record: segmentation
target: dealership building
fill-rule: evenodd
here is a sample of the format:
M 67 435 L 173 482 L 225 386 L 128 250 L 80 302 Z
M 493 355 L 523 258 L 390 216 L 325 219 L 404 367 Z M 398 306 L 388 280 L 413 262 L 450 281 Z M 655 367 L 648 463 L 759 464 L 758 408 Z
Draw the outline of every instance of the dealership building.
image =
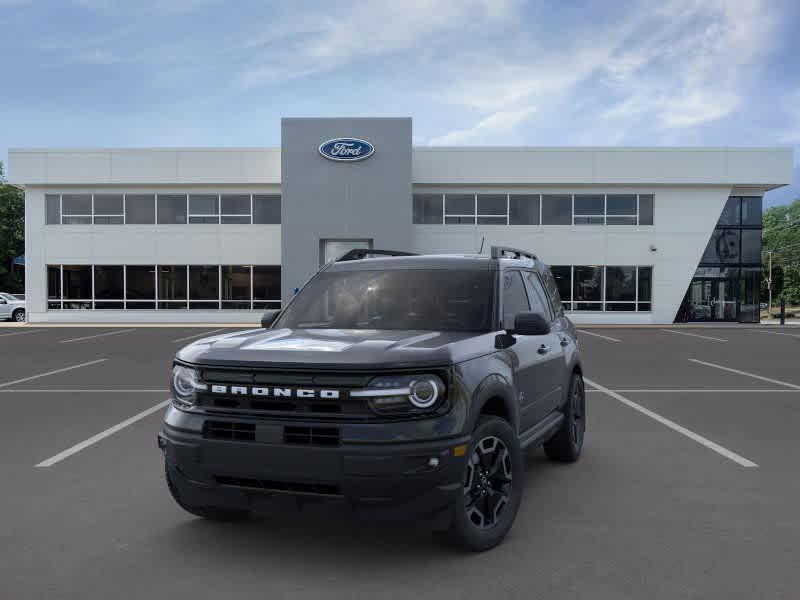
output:
M 487 253 L 493 244 L 529 249 L 553 268 L 565 307 L 578 323 L 664 324 L 679 321 L 758 321 L 762 196 L 766 191 L 792 182 L 793 154 L 790 148 L 454 147 L 413 147 L 411 118 L 283 118 L 280 148 L 14 149 L 9 152 L 10 182 L 25 186 L 26 294 L 30 322 L 258 322 L 260 310 L 281 306 L 321 265 L 352 248 L 369 247 L 427 253 Z

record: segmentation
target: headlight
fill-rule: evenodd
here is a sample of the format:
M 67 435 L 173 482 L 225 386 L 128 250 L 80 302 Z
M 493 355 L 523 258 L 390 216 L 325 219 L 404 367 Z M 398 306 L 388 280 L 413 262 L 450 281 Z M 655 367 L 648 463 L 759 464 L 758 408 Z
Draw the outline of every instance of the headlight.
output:
M 352 391 L 350 395 L 355 398 L 362 397 L 367 399 L 372 410 L 378 414 L 387 415 L 410 415 L 431 412 L 437 409 L 445 398 L 445 385 L 439 376 L 431 374 L 413 375 L 383 376 L 372 379 L 366 389 Z
M 191 408 L 196 402 L 196 392 L 208 389 L 206 385 L 200 381 L 200 376 L 198 370 L 180 365 L 173 366 L 171 386 L 173 394 L 173 399 L 176 406 L 180 408 Z

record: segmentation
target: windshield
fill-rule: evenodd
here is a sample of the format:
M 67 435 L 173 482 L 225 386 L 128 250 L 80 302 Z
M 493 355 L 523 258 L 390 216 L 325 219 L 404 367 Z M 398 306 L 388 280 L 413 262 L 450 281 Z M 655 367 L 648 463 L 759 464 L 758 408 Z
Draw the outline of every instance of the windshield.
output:
M 322 272 L 312 279 L 286 309 L 274 327 L 307 328 L 422 330 L 451 331 L 489 331 L 492 323 L 494 271 L 481 270 L 398 269 L 386 271 L 352 271 Z

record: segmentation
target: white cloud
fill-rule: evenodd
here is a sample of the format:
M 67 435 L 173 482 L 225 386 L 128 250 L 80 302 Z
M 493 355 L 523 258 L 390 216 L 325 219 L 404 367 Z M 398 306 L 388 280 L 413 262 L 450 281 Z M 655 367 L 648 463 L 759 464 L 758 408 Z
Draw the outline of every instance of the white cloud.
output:
M 430 145 L 456 145 L 480 136 L 483 132 L 489 132 L 494 133 L 508 131 L 512 129 L 529 118 L 537 110 L 533 107 L 529 107 L 518 110 L 496 112 L 481 120 L 474 126 L 468 129 L 456 130 L 430 140 Z

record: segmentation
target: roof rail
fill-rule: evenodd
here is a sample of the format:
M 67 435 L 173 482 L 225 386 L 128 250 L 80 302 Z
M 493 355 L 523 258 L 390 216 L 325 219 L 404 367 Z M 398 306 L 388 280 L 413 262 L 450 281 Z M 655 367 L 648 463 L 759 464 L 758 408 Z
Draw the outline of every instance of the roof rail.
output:
M 337 259 L 335 262 L 349 261 L 354 260 L 360 260 L 372 256 L 416 256 L 415 253 L 400 251 L 375 249 L 357 248 L 348 251 Z
M 524 250 L 503 246 L 491 246 L 491 259 L 508 258 L 518 259 L 524 257 L 537 261 L 538 257 L 531 252 Z M 508 254 L 512 256 L 505 256 Z

